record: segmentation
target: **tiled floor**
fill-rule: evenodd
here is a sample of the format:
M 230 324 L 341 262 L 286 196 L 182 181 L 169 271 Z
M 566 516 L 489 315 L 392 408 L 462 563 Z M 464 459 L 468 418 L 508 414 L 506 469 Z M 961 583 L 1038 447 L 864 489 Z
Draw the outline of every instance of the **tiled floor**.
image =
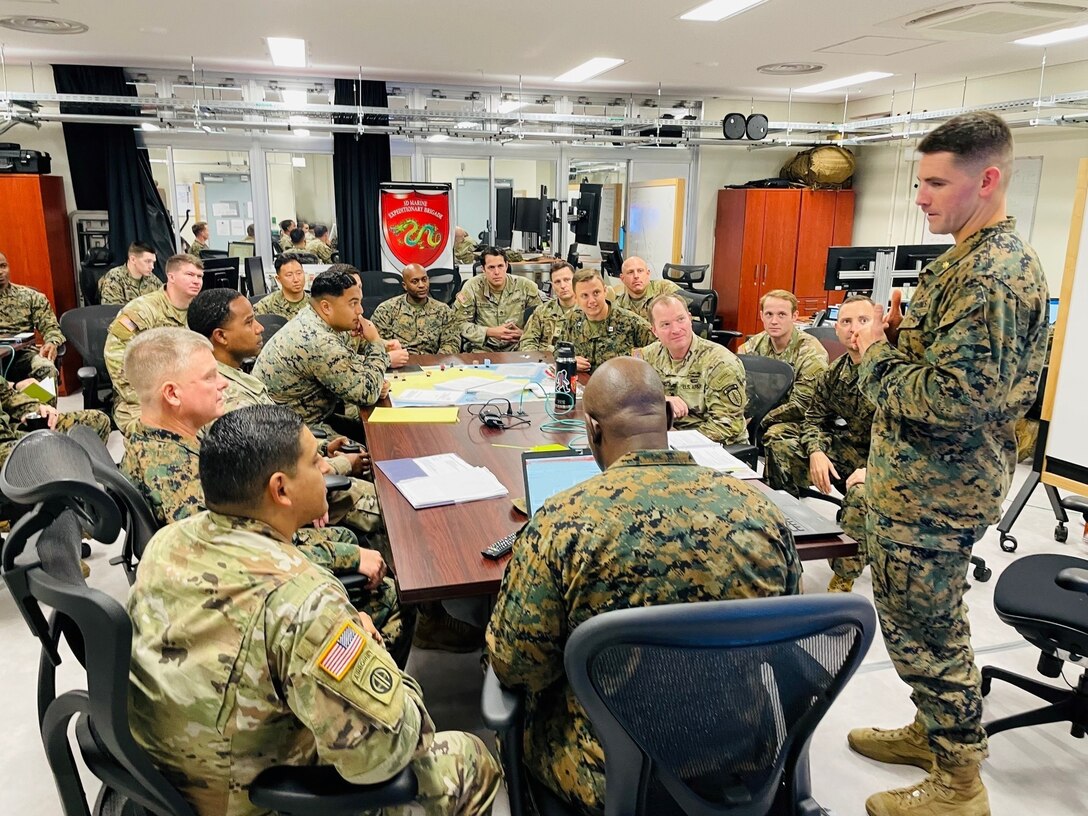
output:
M 907 689 L 897 678 L 878 636 L 864 664 L 816 732 L 810 752 L 816 798 L 826 809 L 841 816 L 861 816 L 866 795 L 884 788 L 908 784 L 920 778 L 922 773 L 911 767 L 884 766 L 853 755 L 846 747 L 845 732 L 859 725 L 898 726 L 913 716 Z M 994 737 L 984 772 L 994 814 L 1038 814 L 1071 816 L 1088 813 L 1088 796 L 1083 781 L 1088 764 L 1088 743 L 1071 737 L 1066 727 L 1055 725 L 1012 731 Z M 59 816 L 60 809 L 38 735 L 34 703 L 38 651 L 5 589 L 0 589 L 0 640 L 8 656 L 0 683 L 5 709 L 0 730 L 0 764 L 5 782 L 0 787 L 0 815 Z M 1070 543 L 1061 546 L 1052 540 L 1053 519 L 1040 488 L 1014 530 L 1021 544 L 1017 554 L 1004 554 L 997 546 L 997 533 L 991 530 L 975 549 L 995 571 L 990 583 L 975 583 L 969 594 L 973 640 L 981 664 L 996 664 L 1034 677 L 1038 653 L 996 617 L 992 607 L 992 589 L 1003 568 L 1021 553 L 1058 552 L 1088 556 L 1088 547 L 1081 543 L 1081 517 L 1074 519 Z M 441 729 L 470 729 L 484 735 L 478 712 L 481 677 L 478 656 L 415 651 L 408 669 L 421 680 L 430 712 Z M 122 599 L 128 590 L 120 568 L 108 566 L 113 547 L 96 547 L 91 559 L 91 584 Z M 1033 698 L 1011 687 L 997 684 L 986 702 L 986 718 L 995 718 L 1037 706 Z M 810 592 L 822 591 L 831 575 L 826 563 L 806 564 L 805 587 Z M 79 679 L 71 659 L 62 667 L 61 681 Z M 867 573 L 857 582 L 856 591 L 871 598 L 871 588 Z M 1015 490 L 1028 471 L 1022 465 L 1013 486 Z M 119 457 L 120 441 L 115 433 L 110 447 Z M 495 807 L 495 814 L 507 814 L 505 799 Z M 1067 667 L 1066 678 L 1074 682 L 1078 672 Z

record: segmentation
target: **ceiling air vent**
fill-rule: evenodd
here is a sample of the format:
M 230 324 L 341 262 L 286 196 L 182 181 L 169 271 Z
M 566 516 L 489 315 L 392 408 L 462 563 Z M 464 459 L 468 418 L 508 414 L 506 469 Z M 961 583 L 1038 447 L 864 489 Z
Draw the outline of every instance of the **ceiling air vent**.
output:
M 1075 20 L 1088 11 L 1088 6 L 1050 2 L 988 2 L 955 5 L 904 21 L 903 26 L 911 31 L 942 32 L 948 34 L 995 36 L 1018 34 L 1051 27 Z

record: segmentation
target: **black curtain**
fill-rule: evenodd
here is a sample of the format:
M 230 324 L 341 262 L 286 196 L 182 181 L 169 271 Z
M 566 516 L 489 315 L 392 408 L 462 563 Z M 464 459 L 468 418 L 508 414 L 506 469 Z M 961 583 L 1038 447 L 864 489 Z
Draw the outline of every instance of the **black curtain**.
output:
M 381 270 L 379 198 L 379 184 L 391 180 L 389 136 L 384 134 L 334 133 L 333 167 L 339 256 L 341 261 L 365 270 Z M 357 105 L 365 107 L 387 107 L 388 101 L 385 82 L 335 79 L 335 105 Z M 366 116 L 363 124 L 388 125 L 388 117 Z M 336 115 L 337 124 L 356 124 L 356 117 L 350 115 Z
M 63 123 L 63 129 L 76 202 L 78 209 L 105 210 L 109 216 L 109 251 L 114 264 L 126 261 L 128 245 L 137 239 L 153 246 L 157 256 L 156 275 L 165 280 L 164 261 L 175 252 L 174 237 L 169 215 L 155 186 L 147 153 L 138 149 L 133 127 L 126 125 L 86 123 Z M 122 68 L 78 65 L 53 65 L 56 93 L 119 96 L 136 96 L 135 88 L 126 83 Z M 112 106 L 107 111 L 100 106 L 66 103 L 60 106 L 61 113 L 135 116 L 136 108 L 124 105 Z

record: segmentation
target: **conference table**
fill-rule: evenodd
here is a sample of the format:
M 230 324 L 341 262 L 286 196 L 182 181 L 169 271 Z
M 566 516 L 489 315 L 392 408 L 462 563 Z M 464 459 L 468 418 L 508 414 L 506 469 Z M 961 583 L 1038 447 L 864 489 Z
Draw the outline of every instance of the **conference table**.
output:
M 577 433 L 544 433 L 540 426 L 550 419 L 542 400 L 526 401 L 523 406 L 528 423 L 507 430 L 487 428 L 462 405 L 459 409 L 459 421 L 453 424 L 369 423 L 369 412 L 363 411 L 367 443 L 373 462 L 455 453 L 471 465 L 488 467 L 509 492 L 505 497 L 415 510 L 379 468 L 374 467 L 374 480 L 387 531 L 401 600 L 410 603 L 497 594 L 509 556 L 494 561 L 483 557 L 480 550 L 524 525 L 528 519 L 513 506 L 512 499 L 524 497 L 521 452 L 533 446 L 551 443 L 568 444 Z M 529 363 L 548 359 L 539 353 L 501 353 L 412 356 L 410 365 L 477 365 L 488 359 L 493 363 Z M 844 535 L 799 540 L 796 547 L 802 560 L 848 556 L 856 553 L 856 542 Z M 581 417 L 580 402 L 571 417 Z M 752 482 L 759 489 L 770 490 L 761 482 Z M 512 410 L 519 409 L 515 398 Z

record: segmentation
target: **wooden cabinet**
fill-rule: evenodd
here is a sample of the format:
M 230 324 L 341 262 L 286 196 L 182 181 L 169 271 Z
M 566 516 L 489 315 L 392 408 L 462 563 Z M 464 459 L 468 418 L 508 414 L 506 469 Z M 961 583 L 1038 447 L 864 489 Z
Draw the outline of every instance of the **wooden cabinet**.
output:
M 739 330 L 747 336 L 762 331 L 758 303 L 764 293 L 776 289 L 792 291 L 798 297 L 801 316 L 808 316 L 832 303 L 841 301 L 841 294 L 824 290 L 824 276 L 828 246 L 851 244 L 854 197 L 853 191 L 722 189 L 718 195 L 712 280 L 719 297 L 718 314 L 725 328 Z
M 58 316 L 77 306 L 76 285 L 63 183 L 60 176 L 22 174 L 0 174 L 0 251 L 6 255 L 10 265 L 12 282 L 33 287 L 46 295 Z M 73 386 L 78 383 L 75 373 L 81 362 L 74 348 L 68 343 L 62 371 L 62 393 L 70 393 L 64 385 Z

